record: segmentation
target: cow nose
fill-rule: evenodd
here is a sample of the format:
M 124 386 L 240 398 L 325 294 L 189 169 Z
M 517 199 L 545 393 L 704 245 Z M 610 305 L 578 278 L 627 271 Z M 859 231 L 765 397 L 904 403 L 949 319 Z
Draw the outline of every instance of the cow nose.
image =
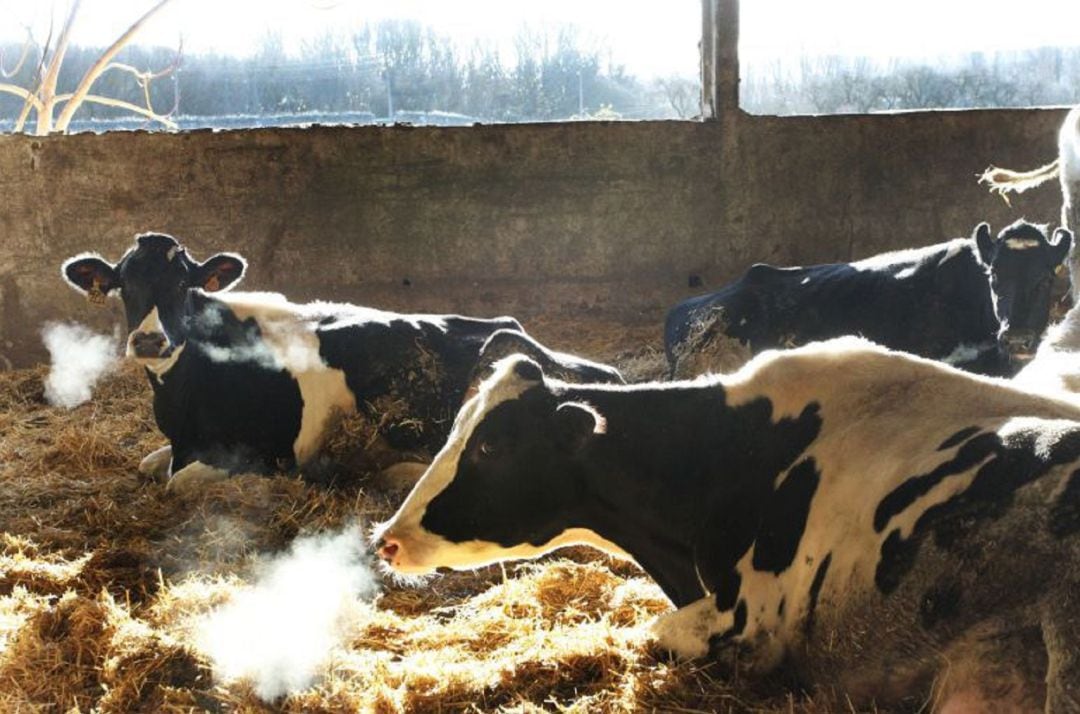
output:
M 138 332 L 133 334 L 131 342 L 134 353 L 136 357 L 156 357 L 161 356 L 166 344 L 166 339 L 162 333 Z
M 1038 335 L 1032 331 L 1015 331 L 1004 334 L 1004 341 L 1007 347 L 1011 350 L 1021 350 L 1025 351 L 1033 349 L 1036 346 Z
M 384 537 L 379 539 L 376 545 L 376 551 L 379 557 L 386 562 L 390 563 L 397 554 L 400 548 L 400 544 L 396 539 Z

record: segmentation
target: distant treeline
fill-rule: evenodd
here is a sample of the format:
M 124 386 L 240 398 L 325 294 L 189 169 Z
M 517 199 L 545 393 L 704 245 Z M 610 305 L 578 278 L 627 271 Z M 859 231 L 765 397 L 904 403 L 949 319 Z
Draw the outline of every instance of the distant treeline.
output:
M 805 58 L 798 63 L 768 62 L 742 64 L 741 104 L 749 112 L 766 114 L 860 113 L 906 109 L 1018 107 L 1046 105 L 1069 105 L 1080 102 L 1080 47 L 987 53 L 974 53 L 931 61 L 896 60 L 880 63 L 870 59 L 833 56 Z
M 494 45 L 478 43 L 465 49 L 421 23 L 410 21 L 384 21 L 368 25 L 350 35 L 327 35 L 304 44 L 298 52 L 286 53 L 281 35 L 267 34 L 254 56 L 242 57 L 214 54 L 184 54 L 178 72 L 150 83 L 150 98 L 155 111 L 167 114 L 175 105 L 177 114 L 189 117 L 281 115 L 313 113 L 366 113 L 382 119 L 408 113 L 445 113 L 488 121 L 528 121 L 594 117 L 655 118 L 691 116 L 698 112 L 698 81 L 687 77 L 643 82 L 609 59 L 608 50 L 591 45 L 571 26 L 542 31 L 519 30 L 510 50 L 500 53 Z M 96 83 L 94 93 L 145 105 L 143 91 L 129 72 L 110 71 Z M 131 46 L 117 60 L 141 70 L 159 70 L 176 60 L 176 48 Z M 71 89 L 100 52 L 100 48 L 70 47 L 60 75 L 59 92 Z M 124 114 L 111 107 L 85 104 L 76 116 L 82 120 L 113 118 Z M 0 93 L 0 120 L 15 118 L 23 105 L 20 98 Z M 30 87 L 39 57 L 32 56 L 15 76 L 2 81 Z M 0 46 L 8 71 L 20 55 L 21 46 Z

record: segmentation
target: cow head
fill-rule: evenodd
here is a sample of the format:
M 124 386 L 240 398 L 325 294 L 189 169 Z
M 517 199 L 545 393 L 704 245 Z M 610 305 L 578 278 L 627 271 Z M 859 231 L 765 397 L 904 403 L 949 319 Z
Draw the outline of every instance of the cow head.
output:
M 1073 239 L 1072 233 L 1064 228 L 1055 229 L 1052 239 L 1048 238 L 1046 226 L 1039 226 L 1020 220 L 1000 231 L 996 239 L 991 236 L 989 224 L 982 223 L 977 226 L 973 234 L 979 260 L 986 268 L 989 275 L 995 314 L 1000 323 L 999 339 L 1011 350 L 1029 351 L 1035 347 L 1048 323 L 1052 285 L 1055 271 L 1068 255 Z
M 461 409 L 447 443 L 391 520 L 377 528 L 374 539 L 380 557 L 395 571 L 408 574 L 428 573 L 438 567 L 471 568 L 510 558 L 534 557 L 569 543 L 590 543 L 605 548 L 596 535 L 574 526 L 580 520 L 576 511 L 583 501 L 584 478 L 580 458 L 590 443 L 604 432 L 604 419 L 587 404 L 561 401 L 559 382 L 546 383 L 540 366 L 525 356 L 516 355 L 499 362 L 493 374 Z
M 113 266 L 97 254 L 82 254 L 64 261 L 61 274 L 70 285 L 93 301 L 101 300 L 110 295 L 119 295 L 124 305 L 128 331 L 126 354 L 158 372 L 172 363 L 182 350 L 186 339 L 191 289 L 213 292 L 228 289 L 242 278 L 247 264 L 240 256 L 226 253 L 216 255 L 202 263 L 193 260 L 175 238 L 164 234 L 147 233 L 136 236 L 136 244 Z

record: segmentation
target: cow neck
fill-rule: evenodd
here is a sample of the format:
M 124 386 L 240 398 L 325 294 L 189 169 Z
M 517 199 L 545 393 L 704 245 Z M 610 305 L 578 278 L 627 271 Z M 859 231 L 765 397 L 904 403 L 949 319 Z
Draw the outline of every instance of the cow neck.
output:
M 737 589 L 736 564 L 752 544 L 757 528 L 755 506 L 769 497 L 778 474 L 789 467 L 816 436 L 820 425 L 815 403 L 798 418 L 772 421 L 772 406 L 765 398 L 735 407 L 727 406 L 725 390 L 719 384 L 675 387 L 610 389 L 568 388 L 561 398 L 591 404 L 606 420 L 605 433 L 597 435 L 580 455 L 586 491 L 581 508 L 582 525 L 625 550 L 653 577 L 677 607 L 712 593 Z

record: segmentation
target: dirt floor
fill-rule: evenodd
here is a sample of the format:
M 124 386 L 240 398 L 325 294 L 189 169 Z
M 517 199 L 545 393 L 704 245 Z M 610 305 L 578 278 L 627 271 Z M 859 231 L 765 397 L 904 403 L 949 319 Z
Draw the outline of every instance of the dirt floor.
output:
M 649 623 L 669 607 L 658 588 L 636 567 L 576 548 L 539 562 L 434 577 L 418 587 L 380 578 L 375 598 L 352 603 L 349 619 L 336 624 L 337 644 L 309 686 L 265 700 L 252 680 L 224 678 L 199 643 L 209 613 L 252 590 L 269 560 L 299 538 L 369 526 L 389 515 L 402 495 L 379 490 L 365 472 L 330 488 L 309 485 L 294 477 L 235 477 L 186 501 L 165 491 L 163 483 L 138 474 L 138 460 L 163 443 L 152 421 L 149 385 L 138 370 L 126 367 L 103 379 L 91 401 L 71 410 L 49 407 L 44 400 L 45 368 L 0 373 L 0 712 L 298 712 L 555 710 L 559 711 L 786 712 L 851 711 L 843 700 L 807 699 L 782 690 L 754 691 L 733 672 L 716 664 L 671 662 L 649 639 Z M 619 364 L 636 377 L 654 376 L 663 370 L 657 326 L 610 325 L 589 334 L 555 325 L 531 325 L 544 340 Z M 280 607 L 264 627 L 279 628 L 313 613 Z

